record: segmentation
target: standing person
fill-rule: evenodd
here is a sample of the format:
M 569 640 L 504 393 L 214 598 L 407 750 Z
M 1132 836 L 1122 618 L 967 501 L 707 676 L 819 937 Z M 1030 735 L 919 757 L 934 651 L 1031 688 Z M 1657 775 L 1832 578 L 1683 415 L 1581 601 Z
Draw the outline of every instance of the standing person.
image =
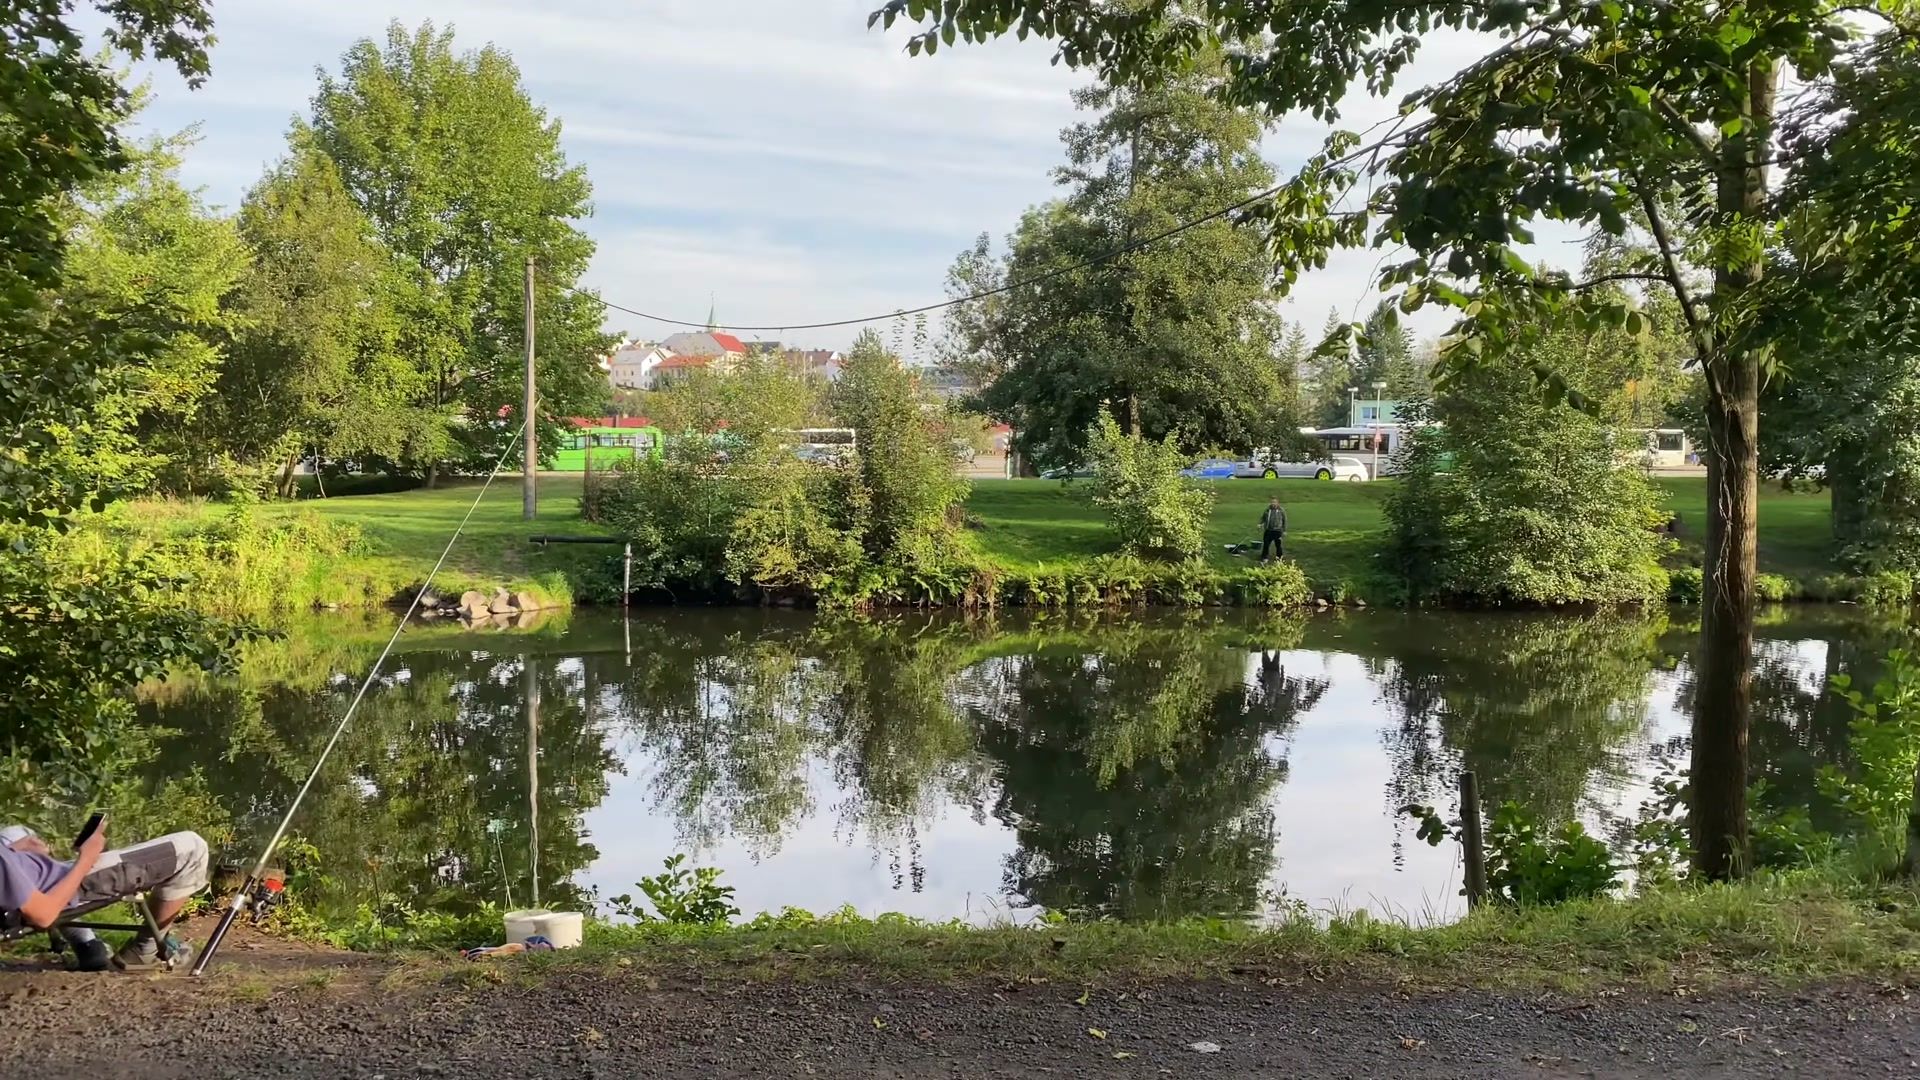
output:
M 1262 516 L 1263 540 L 1261 563 L 1265 564 L 1269 559 L 1269 550 L 1274 558 L 1285 558 L 1284 539 L 1287 526 L 1287 514 L 1276 496 L 1272 499 Z

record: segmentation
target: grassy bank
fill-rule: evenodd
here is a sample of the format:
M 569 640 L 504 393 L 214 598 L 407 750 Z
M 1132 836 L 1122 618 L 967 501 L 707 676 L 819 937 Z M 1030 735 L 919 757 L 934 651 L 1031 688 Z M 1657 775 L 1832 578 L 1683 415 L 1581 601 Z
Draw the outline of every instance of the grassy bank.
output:
M 1451 925 L 1418 928 L 1355 915 L 1323 920 L 1299 918 L 1266 930 L 1224 920 L 1153 924 L 1092 923 L 986 928 L 922 923 L 898 917 L 786 916 L 728 928 L 591 923 L 586 944 L 576 952 L 527 957 L 522 971 L 534 977 L 590 966 L 615 966 L 672 977 L 697 975 L 760 979 L 975 980 L 1072 982 L 1095 986 L 1157 978 L 1252 977 L 1284 980 L 1366 977 L 1439 986 L 1551 987 L 1575 992 L 1629 984 L 1645 989 L 1735 983 L 1798 983 L 1838 977 L 1906 978 L 1920 966 L 1920 911 L 1912 888 L 1862 885 L 1815 870 L 1698 889 L 1680 887 L 1627 899 L 1584 900 L 1546 908 L 1487 908 Z M 499 979 L 498 968 L 466 969 L 461 974 Z
M 357 538 L 348 550 L 289 563 L 282 580 L 251 587 L 272 594 L 255 607 L 366 606 L 384 602 L 425 576 L 478 494 L 478 482 L 458 482 L 441 488 L 262 505 L 254 511 L 261 524 L 286 528 L 305 520 L 345 530 Z M 1373 597 L 1373 559 L 1385 527 L 1381 504 L 1389 484 L 1238 480 L 1217 484 L 1218 497 L 1207 533 L 1210 568 L 1229 583 L 1252 567 L 1253 559 L 1226 555 L 1225 544 L 1258 541 L 1258 518 L 1269 497 L 1280 497 L 1290 513 L 1288 552 L 1319 595 Z M 601 534 L 579 517 L 580 478 L 559 474 L 541 478 L 539 519 L 523 522 L 517 478 L 503 478 L 486 493 L 449 557 L 440 580 L 444 590 L 504 587 L 563 603 L 615 595 L 613 549 L 593 546 L 536 547 L 527 541 L 535 533 Z M 1040 480 L 976 480 L 967 505 L 971 533 L 983 562 L 1004 577 L 1074 571 L 1113 551 L 1104 518 L 1070 485 Z M 1763 489 L 1759 510 L 1761 569 L 1806 587 L 1830 573 L 1830 501 L 1825 492 L 1788 492 L 1771 485 Z M 1682 520 L 1674 566 L 1699 564 L 1707 508 L 1704 477 L 1660 479 L 1668 505 Z M 133 528 L 153 537 L 184 533 L 216 519 L 226 508 L 206 503 L 150 502 L 133 504 L 124 516 Z

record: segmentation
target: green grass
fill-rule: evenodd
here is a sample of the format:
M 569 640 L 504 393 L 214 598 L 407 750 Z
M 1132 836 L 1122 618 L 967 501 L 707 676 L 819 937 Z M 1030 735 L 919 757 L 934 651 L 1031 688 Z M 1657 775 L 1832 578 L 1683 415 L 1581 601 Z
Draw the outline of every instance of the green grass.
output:
M 1579 901 L 1549 908 L 1489 908 L 1444 926 L 1413 927 L 1356 914 L 1319 921 L 1304 917 L 1264 930 L 1233 922 L 1194 921 L 1166 924 L 1083 923 L 1054 926 L 978 928 L 842 916 L 757 928 L 590 925 L 587 944 L 577 952 L 528 958 L 532 977 L 590 966 L 614 966 L 671 977 L 716 974 L 752 979 L 972 980 L 1104 982 L 1220 976 L 1350 976 L 1430 984 L 1586 989 L 1627 984 L 1643 987 L 1905 976 L 1920 965 L 1920 899 L 1910 887 L 1860 885 L 1828 872 L 1803 871 L 1788 875 L 1766 874 L 1742 884 L 1663 890 L 1634 898 Z
M 1278 495 L 1289 514 L 1288 552 L 1320 589 L 1367 579 L 1386 527 L 1381 505 L 1391 483 L 1232 480 L 1217 483 L 1218 496 L 1207 534 L 1210 560 L 1223 565 L 1246 565 L 1250 560 L 1227 557 L 1221 549 L 1227 542 L 1259 542 L 1259 516 L 1268 499 Z M 1067 563 L 1112 551 L 1103 516 L 1067 483 L 1041 480 L 977 480 L 967 507 L 979 526 L 975 534 L 984 554 L 1005 566 L 1022 569 Z M 1831 572 L 1830 499 L 1826 492 L 1789 492 L 1771 484 L 1763 487 L 1759 504 L 1760 570 L 1802 580 Z M 1657 480 L 1670 509 L 1683 517 L 1678 563 L 1699 564 L 1704 538 L 1707 495 L 1704 477 L 1670 477 Z
M 587 545 L 534 546 L 528 540 L 535 534 L 606 535 L 606 529 L 584 522 L 578 512 L 583 480 L 577 475 L 541 476 L 536 521 L 524 522 L 518 477 L 497 479 L 474 506 L 483 484 L 478 480 L 455 481 L 436 488 L 261 504 L 258 511 L 265 522 L 302 513 L 359 529 L 363 550 L 331 559 L 313 571 L 315 579 L 289 591 L 293 607 L 316 603 L 354 607 L 387 602 L 403 589 L 424 581 L 471 507 L 472 515 L 449 554 L 435 587 L 454 596 L 465 589 L 527 591 L 556 604 L 572 603 L 579 582 L 604 573 L 616 548 Z M 223 508 L 203 501 L 150 500 L 134 504 L 130 516 L 149 530 L 164 532 L 209 519 Z
M 1279 496 L 1290 514 L 1288 553 L 1322 593 L 1343 587 L 1363 594 L 1386 526 L 1381 505 L 1391 483 L 1235 480 L 1217 483 L 1218 498 L 1207 532 L 1209 560 L 1224 569 L 1247 568 L 1254 559 L 1226 556 L 1224 544 L 1260 540 L 1259 517 L 1269 497 Z M 503 586 L 565 603 L 595 576 L 607 592 L 613 549 L 594 546 L 533 547 L 527 537 L 539 533 L 598 535 L 605 531 L 579 519 L 580 477 L 552 474 L 541 478 L 539 518 L 524 523 L 516 477 L 494 483 L 455 546 L 439 581 L 446 591 Z M 380 602 L 424 578 L 478 493 L 478 480 L 427 489 L 263 505 L 262 515 L 311 514 L 360 529 L 365 550 L 318 567 L 302 596 L 349 606 Z M 1011 571 L 1066 567 L 1114 550 L 1103 516 L 1083 498 L 1084 485 L 1031 479 L 975 481 L 967 507 L 977 547 L 987 560 Z M 1830 572 L 1830 501 L 1825 492 L 1797 493 L 1767 485 L 1759 505 L 1761 570 L 1804 582 Z M 1674 565 L 1699 564 L 1707 509 L 1704 477 L 1659 479 L 1669 507 L 1682 516 L 1681 542 Z M 134 513 L 146 528 L 161 530 L 219 512 L 210 504 L 155 501 L 135 505 Z

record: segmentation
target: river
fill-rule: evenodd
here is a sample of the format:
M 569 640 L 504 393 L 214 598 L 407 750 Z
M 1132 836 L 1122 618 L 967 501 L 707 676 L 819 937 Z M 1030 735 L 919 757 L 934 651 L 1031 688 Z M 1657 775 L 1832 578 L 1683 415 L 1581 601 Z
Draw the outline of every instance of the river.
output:
M 1421 843 L 1401 806 L 1431 802 L 1450 815 L 1458 770 L 1475 769 L 1490 807 L 1510 798 L 1549 822 L 1575 817 L 1605 836 L 1635 815 L 1661 769 L 1684 762 L 1696 614 L 1226 613 L 1072 617 L 834 619 L 781 611 L 681 609 L 614 614 L 584 610 L 517 633 L 430 626 L 406 634 L 293 826 L 310 903 L 345 909 L 364 903 L 459 910 L 481 902 L 581 906 L 626 892 L 676 851 L 720 870 L 746 914 L 792 906 L 984 922 L 1029 920 L 1044 910 L 1142 920 L 1197 915 L 1260 917 L 1283 903 L 1436 923 L 1460 914 L 1458 848 Z M 240 863 L 269 834 L 384 638 L 380 623 L 337 618 L 301 624 L 234 678 L 176 680 L 143 693 L 142 714 L 164 731 L 147 780 L 212 805 L 225 861 Z M 1822 689 L 1835 673 L 1869 683 L 1899 627 L 1855 608 L 1774 610 L 1761 625 L 1752 762 L 1773 798 L 1812 803 L 1815 768 L 1845 758 L 1847 711 Z

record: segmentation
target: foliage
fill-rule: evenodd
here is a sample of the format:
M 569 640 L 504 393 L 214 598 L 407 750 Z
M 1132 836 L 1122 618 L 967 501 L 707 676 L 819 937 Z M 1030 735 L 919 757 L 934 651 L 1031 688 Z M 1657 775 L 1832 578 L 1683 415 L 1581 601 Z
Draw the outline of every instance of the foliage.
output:
M 1496 810 L 1486 832 L 1488 888 L 1519 905 L 1547 905 L 1609 894 L 1618 884 L 1618 875 L 1606 844 L 1588 835 L 1578 821 L 1570 820 L 1550 832 L 1543 831 L 1534 819 L 1515 803 L 1506 802 Z
M 1284 559 L 1267 565 L 1251 567 L 1235 583 L 1240 604 L 1259 607 L 1293 607 L 1310 603 L 1313 598 L 1313 590 L 1304 573 L 1296 563 Z
M 673 924 L 704 926 L 724 925 L 742 913 L 732 902 L 734 888 L 717 883 L 722 871 L 716 868 L 704 867 L 689 870 L 684 867 L 686 856 L 678 853 L 665 860 L 663 873 L 643 878 L 636 885 L 651 903 L 657 915 L 650 913 L 627 894 L 612 897 L 609 902 L 614 913 L 642 923 L 657 920 Z
M 1703 601 L 1705 586 L 1703 571 L 1697 567 L 1683 567 L 1670 572 L 1669 579 L 1668 602 L 1678 604 L 1698 604 Z
M 1850 291 L 1821 274 L 1767 276 L 1767 253 L 1796 209 L 1770 185 L 1780 143 L 1778 97 L 1783 72 L 1792 71 L 1797 94 L 1812 102 L 1866 88 L 1857 127 L 1815 105 L 1794 128 L 1790 158 L 1833 166 L 1823 184 L 1841 208 L 1824 230 L 1829 255 L 1866 254 L 1865 296 L 1908 299 L 1920 244 L 1912 212 L 1912 84 L 1896 78 L 1884 95 L 1875 77 L 1895 66 L 1886 49 L 1862 48 L 1855 5 L 1835 0 L 1786 5 L 1461 3 L 1433 0 L 1391 5 L 1222 4 L 1191 12 L 1177 0 L 1087 6 L 1074 0 L 886 0 L 870 21 L 916 23 L 907 51 L 1035 32 L 1057 43 L 1056 58 L 1116 85 L 1154 85 L 1224 57 L 1218 99 L 1279 117 L 1303 110 L 1331 124 L 1350 92 L 1386 95 L 1440 28 L 1481 31 L 1489 44 L 1480 58 L 1402 96 L 1396 120 L 1362 137 L 1339 129 L 1261 208 L 1280 277 L 1289 283 L 1340 248 L 1392 247 L 1408 257 L 1380 269 L 1379 284 L 1404 311 L 1435 303 L 1459 314 L 1442 359 L 1451 374 L 1524 350 L 1547 327 L 1653 329 L 1642 305 L 1600 286 L 1628 282 L 1669 295 L 1702 378 L 1707 457 L 1713 462 L 1701 689 L 1695 703 L 1695 857 L 1702 872 L 1725 878 L 1748 866 L 1745 773 L 1753 635 L 1760 392 L 1801 309 L 1798 293 L 1831 300 Z M 1596 279 L 1537 269 L 1518 253 L 1542 219 L 1633 241 L 1640 253 Z M 1896 58 L 1913 48 L 1907 11 L 1884 16 Z M 1546 386 L 1563 392 L 1568 381 L 1546 370 Z
M 1607 845 L 1588 834 L 1578 820 L 1567 820 L 1556 829 L 1544 830 L 1534 815 L 1516 802 L 1506 801 L 1496 809 L 1483 837 L 1489 898 L 1518 906 L 1546 906 L 1608 895 L 1619 885 L 1618 873 Z M 1460 825 L 1444 821 L 1433 807 L 1414 804 L 1402 808 L 1401 813 L 1420 822 L 1417 837 L 1435 847 L 1458 832 Z
M 456 54 L 452 33 L 425 24 L 411 34 L 395 21 L 382 44 L 362 39 L 343 56 L 339 73 L 322 73 L 308 130 L 295 130 L 296 148 L 307 143 L 332 162 L 346 191 L 371 223 L 374 237 L 396 261 L 392 311 L 405 330 L 394 347 L 410 368 L 409 423 L 399 462 L 432 477 L 441 467 L 492 462 L 519 426 L 496 422 L 504 410 L 519 411 L 524 359 L 524 270 L 528 258 L 536 260 L 537 357 L 542 445 L 556 446 L 560 418 L 592 412 L 604 401 L 606 383 L 596 361 L 611 339 L 600 330 L 602 308 L 592 297 L 572 291 L 595 248 L 578 225 L 589 213 L 590 186 L 582 168 L 566 162 L 558 123 L 530 100 L 510 55 L 495 47 Z
M 1205 546 L 1204 529 L 1215 498 L 1211 488 L 1188 480 L 1180 474 L 1188 460 L 1171 434 L 1156 442 L 1124 434 L 1112 416 L 1101 414 L 1087 434 L 1088 454 L 1094 473 L 1090 500 L 1106 514 L 1123 551 L 1144 557 L 1174 559 L 1199 557 Z
M 755 444 L 773 440 L 779 432 L 815 426 L 826 421 L 822 391 L 815 382 L 795 373 L 779 356 L 757 351 L 734 361 L 724 373 L 701 368 L 678 378 L 664 388 L 647 393 L 643 413 L 669 435 L 726 433 Z
M 293 492 L 292 464 L 297 456 L 402 459 L 415 421 L 405 403 L 421 389 L 421 374 L 397 353 L 401 328 L 395 317 L 396 267 L 373 237 L 371 224 L 350 198 L 332 161 L 303 141 L 249 193 L 238 214 L 238 228 L 252 255 L 254 268 L 230 300 L 238 328 L 221 373 L 209 431 L 216 445 L 239 461 L 280 467 L 277 491 L 286 498 Z
M 59 802 L 105 788 L 128 752 L 133 719 L 129 690 L 143 679 L 163 675 L 176 664 L 223 670 L 252 630 L 220 621 L 174 602 L 173 595 L 190 584 L 155 557 L 106 548 L 97 552 L 79 551 L 43 530 L 14 528 L 3 538 L 9 547 L 0 568 L 0 677 L 9 688 L 0 709 L 0 737 L 13 805 L 29 807 L 44 801 Z
M 634 583 L 636 587 L 670 589 L 689 586 L 709 592 L 718 586 L 728 562 L 727 549 L 735 526 L 751 503 L 749 491 L 728 472 L 725 452 L 716 441 L 695 437 L 670 439 L 660 459 L 645 457 L 618 464 L 601 495 L 601 521 L 634 544 Z M 736 554 L 736 569 L 749 568 Z
M 983 387 L 978 400 L 985 412 L 1012 425 L 1018 450 L 1042 467 L 1075 463 L 1096 415 L 1109 412 L 1131 434 L 1158 441 L 1171 435 L 1189 452 L 1212 446 L 1281 445 L 1297 432 L 1291 371 L 1275 361 L 1283 330 L 1271 306 L 1271 266 L 1256 229 L 1225 215 L 1114 259 L 1105 258 L 1116 249 L 1249 199 L 1272 183 L 1273 173 L 1259 155 L 1260 124 L 1254 114 L 1208 99 L 1203 76 L 1191 73 L 1135 90 L 1098 86 L 1077 93 L 1076 104 L 1099 115 L 1062 133 L 1068 160 L 1056 173 L 1065 195 L 1024 214 L 1005 254 L 996 258 L 986 237 L 961 256 L 948 277 L 956 298 L 1043 273 L 1047 277 L 1028 287 L 961 305 L 950 315 L 943 355 Z M 1098 257 L 1096 266 L 1065 269 Z
M 205 410 L 213 393 L 226 339 L 234 321 L 222 302 L 250 270 L 250 259 L 231 222 L 216 215 L 177 178 L 181 155 L 191 138 L 151 139 L 128 151 L 127 169 L 95 178 L 65 201 L 66 237 L 65 266 L 56 301 L 64 312 L 114 326 L 140 342 L 138 361 L 122 373 L 114 392 L 94 406 L 95 427 L 116 426 L 124 436 L 119 446 L 104 443 L 78 462 L 108 483 L 143 489 L 157 477 L 167 487 L 191 488 L 207 462 Z
M 1914 806 L 1915 776 L 1920 767 L 1920 661 L 1909 649 L 1901 648 L 1888 653 L 1886 675 L 1867 692 L 1855 688 L 1849 675 L 1834 675 L 1831 688 L 1855 714 L 1849 728 L 1850 770 L 1828 765 L 1818 774 L 1819 789 L 1855 822 L 1860 834 L 1886 844 L 1888 850 L 1896 850 Z
M 1401 485 L 1387 496 L 1387 515 L 1394 531 L 1388 559 L 1414 599 L 1472 599 L 1492 603 L 1628 602 L 1665 599 L 1669 583 L 1660 562 L 1666 546 L 1654 528 L 1665 520 L 1656 490 L 1639 471 L 1621 463 L 1615 432 L 1584 412 L 1539 400 L 1527 373 L 1488 366 L 1456 379 L 1433 413 L 1440 425 L 1413 430 Z
M 95 410 L 136 375 L 147 343 L 118 326 L 53 302 L 67 270 L 63 207 L 76 192 L 130 166 L 119 132 L 132 100 L 108 57 L 90 57 L 81 31 L 68 22 L 69 0 L 27 0 L 9 7 L 9 29 L 0 44 L 0 154 L 0 306 L 0 424 L 4 424 L 6 450 L 0 452 L 0 523 L 51 524 L 92 500 L 110 498 L 117 492 L 85 467 L 87 446 L 114 433 L 96 431 Z M 169 64 L 195 86 L 208 71 L 209 12 L 201 0 L 118 0 L 91 4 L 105 15 L 103 36 L 110 46 L 137 60 L 149 54 Z
M 862 541 L 867 553 L 884 567 L 936 566 L 954 558 L 956 510 L 969 489 L 958 471 L 951 424 L 943 411 L 919 394 L 913 374 L 883 348 L 876 333 L 867 331 L 853 344 L 832 394 L 832 406 L 842 423 L 855 430 L 857 483 L 863 500 Z

